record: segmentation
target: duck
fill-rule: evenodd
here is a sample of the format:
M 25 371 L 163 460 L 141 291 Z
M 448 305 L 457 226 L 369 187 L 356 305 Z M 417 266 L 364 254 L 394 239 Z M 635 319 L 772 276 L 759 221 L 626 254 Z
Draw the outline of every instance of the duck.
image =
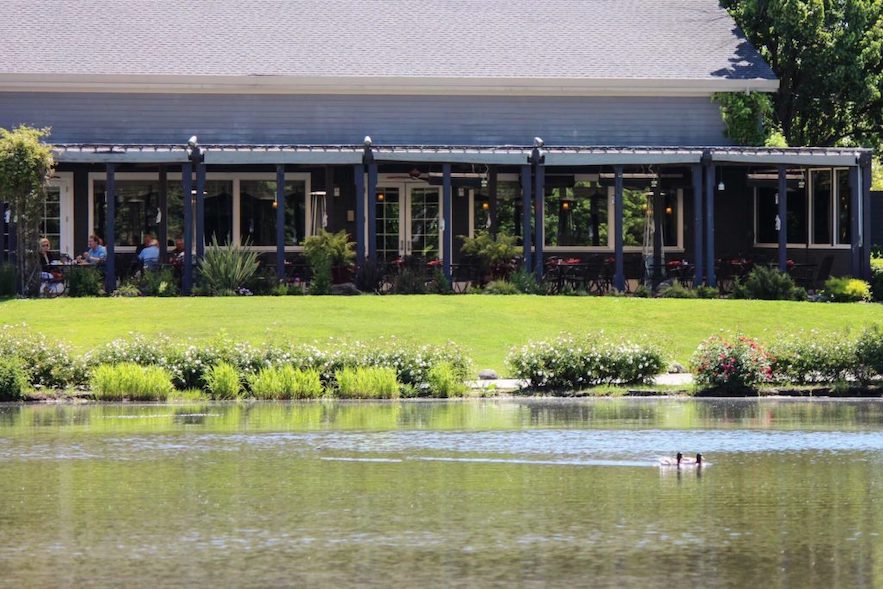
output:
M 694 467 L 701 468 L 703 465 L 703 457 L 701 453 L 697 453 L 695 459 L 689 458 L 685 458 L 681 452 L 678 452 L 675 458 L 666 457 L 660 458 L 659 462 L 660 466 L 672 467 L 676 467 L 680 468 L 685 467 Z
M 701 453 L 697 453 L 695 459 L 687 458 L 682 459 L 679 465 L 681 467 L 694 467 L 701 468 L 703 465 L 703 457 Z
M 667 457 L 663 457 L 659 459 L 659 465 L 664 466 L 679 467 L 683 460 L 683 454 L 679 451 L 674 459 Z

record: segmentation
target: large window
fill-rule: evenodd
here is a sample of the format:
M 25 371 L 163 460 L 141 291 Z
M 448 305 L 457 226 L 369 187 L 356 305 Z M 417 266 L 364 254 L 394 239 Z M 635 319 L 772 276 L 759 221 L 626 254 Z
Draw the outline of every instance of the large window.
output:
M 275 174 L 209 174 L 205 184 L 205 209 L 204 226 L 206 244 L 214 239 L 223 244 L 233 240 L 242 243 L 249 241 L 254 248 L 275 248 L 276 196 Z M 123 252 L 140 244 L 147 232 L 156 236 L 162 219 L 159 203 L 159 182 L 156 174 L 135 174 L 119 173 L 116 177 L 117 194 L 115 224 L 116 244 Z M 290 248 L 302 245 L 307 233 L 309 174 L 289 174 L 285 184 L 285 245 Z M 180 175 L 169 173 L 167 189 L 168 208 L 167 231 L 169 245 L 183 237 L 183 201 Z M 94 174 L 91 179 L 92 223 L 93 231 L 103 236 L 105 227 L 105 200 L 106 182 L 103 174 Z M 195 227 L 195 201 L 193 210 Z
M 577 180 L 554 188 L 547 188 L 544 200 L 544 216 L 545 244 L 549 247 L 608 247 L 608 191 L 597 182 Z
M 804 175 L 790 172 L 788 181 L 786 226 L 788 245 L 796 246 L 831 247 L 850 243 L 850 220 L 851 216 L 849 178 L 848 170 L 832 169 L 815 169 Z M 778 194 L 777 180 L 763 177 L 760 185 L 755 188 L 755 208 L 756 244 L 762 246 L 775 246 L 778 242 Z
M 243 242 L 247 240 L 255 246 L 276 246 L 276 180 L 241 180 L 240 185 L 241 234 Z M 284 188 L 285 202 L 285 245 L 289 246 L 302 245 L 305 237 L 306 205 L 305 182 L 301 180 L 290 181 L 286 180 Z
M 158 224 L 161 218 L 159 210 L 159 179 L 128 179 L 117 177 L 115 183 L 116 191 L 115 244 L 119 246 L 138 246 L 143 240 L 146 233 L 156 234 Z M 106 182 L 103 178 L 94 180 L 93 189 L 93 232 L 104 237 L 106 205 Z
M 515 236 L 517 245 L 522 245 L 522 213 L 521 190 L 519 181 L 514 179 L 499 179 L 497 183 L 497 232 Z M 473 235 L 481 231 L 488 231 L 490 227 L 490 203 L 487 189 L 473 191 L 472 206 L 472 216 L 473 222 L 472 231 Z
M 623 192 L 623 242 L 626 247 L 652 247 L 652 233 L 654 229 L 653 208 L 654 189 L 649 184 L 644 188 L 625 188 Z M 682 193 L 678 190 L 669 189 L 661 192 L 662 204 L 662 223 L 663 243 L 665 247 L 675 248 L 680 246 L 680 221 L 681 217 L 680 204 Z

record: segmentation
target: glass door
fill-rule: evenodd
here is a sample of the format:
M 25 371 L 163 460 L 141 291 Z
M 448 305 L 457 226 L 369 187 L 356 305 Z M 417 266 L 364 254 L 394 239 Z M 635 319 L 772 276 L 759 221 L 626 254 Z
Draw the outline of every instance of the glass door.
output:
M 378 260 L 382 262 L 390 262 L 403 255 L 404 238 L 401 233 L 403 226 L 401 219 L 402 212 L 401 201 L 401 188 L 392 186 L 378 186 L 374 204 L 376 208 L 376 245 Z
M 40 236 L 48 238 L 50 242 L 50 250 L 56 253 L 62 253 L 73 257 L 72 199 L 73 195 L 71 178 L 67 175 L 59 175 L 51 179 L 46 189 L 46 198 L 43 203 L 40 222 Z
M 408 186 L 407 191 L 406 222 L 406 233 L 404 237 L 406 246 L 406 254 L 420 257 L 428 261 L 440 258 L 441 254 L 439 245 L 441 241 L 440 229 L 441 207 L 441 188 L 432 186 Z

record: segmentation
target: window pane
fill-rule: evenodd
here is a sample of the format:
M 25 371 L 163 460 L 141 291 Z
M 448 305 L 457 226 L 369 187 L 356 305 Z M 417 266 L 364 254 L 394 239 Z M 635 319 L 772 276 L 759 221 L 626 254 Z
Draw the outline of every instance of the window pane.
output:
M 516 244 L 520 246 L 523 242 L 522 237 L 522 213 L 521 192 L 520 183 L 517 181 L 498 181 L 497 186 L 497 194 L 498 198 L 497 207 L 497 213 L 498 233 L 516 237 Z
M 652 220 L 650 208 L 649 187 L 638 189 L 623 188 L 623 242 L 625 246 L 642 246 L 644 242 L 645 227 Z
M 811 172 L 811 178 L 813 190 L 813 243 L 820 244 L 830 244 L 832 229 L 832 194 L 831 173 L 829 169 Z
M 122 246 L 135 246 L 141 243 L 146 233 L 156 234 L 158 205 L 159 183 L 155 180 L 119 180 L 115 181 L 116 189 L 115 244 Z M 105 202 L 106 180 L 95 180 L 93 187 L 95 225 L 92 231 L 104 237 L 105 221 Z
M 762 243 L 778 243 L 778 232 L 776 229 L 775 219 L 777 214 L 776 189 L 771 187 L 759 187 L 756 189 L 757 195 L 757 242 Z
M 242 180 L 240 186 L 241 228 L 242 242 L 258 246 L 270 246 L 275 245 L 275 209 L 273 205 L 275 201 L 275 181 L 265 180 Z
M 231 180 L 207 180 L 205 188 L 205 218 L 204 227 L 206 244 L 211 244 L 214 236 L 220 244 L 228 244 L 233 233 L 232 220 L 232 200 L 233 184 Z M 168 186 L 168 211 L 169 215 L 167 232 L 169 241 L 173 244 L 176 239 L 183 239 L 183 209 L 182 186 L 180 181 L 169 181 Z M 195 222 L 196 214 L 194 201 L 192 212 L 194 220 L 193 233 L 195 239 Z
M 678 224 L 679 216 L 677 192 L 670 190 L 663 193 L 664 203 L 663 231 L 664 245 L 674 247 L 678 246 Z
M 302 245 L 306 236 L 305 226 L 306 222 L 306 183 L 302 180 L 287 180 L 284 185 L 285 199 L 285 245 L 289 246 Z M 315 218 L 314 226 L 318 229 L 325 226 L 325 196 L 316 196 L 313 201 L 313 214 Z
M 848 170 L 837 170 L 838 196 L 838 220 L 837 243 L 842 244 L 851 244 L 851 193 Z
M 778 232 L 775 225 L 775 220 L 778 213 L 777 188 L 772 186 L 757 187 L 757 242 L 762 243 L 778 243 Z M 807 193 L 805 188 L 789 188 L 787 194 L 787 242 L 794 244 L 806 243 L 807 237 Z
M 561 186 L 547 190 L 544 202 L 545 243 L 549 246 L 606 246 L 608 229 L 607 191 L 596 183 L 582 181 L 566 186 Z

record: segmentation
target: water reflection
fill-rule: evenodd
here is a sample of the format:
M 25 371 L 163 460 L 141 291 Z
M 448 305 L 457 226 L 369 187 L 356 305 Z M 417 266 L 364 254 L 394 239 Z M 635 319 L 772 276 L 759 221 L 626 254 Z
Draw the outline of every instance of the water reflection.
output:
M 0 417 L 0 586 L 120 586 L 234 585 L 239 586 L 638 586 L 732 586 L 870 587 L 883 585 L 883 508 L 877 500 L 883 488 L 883 442 L 880 401 L 540 400 L 440 402 L 51 406 L 2 406 Z M 714 465 L 706 470 L 658 468 L 656 458 L 679 451 L 702 452 Z

